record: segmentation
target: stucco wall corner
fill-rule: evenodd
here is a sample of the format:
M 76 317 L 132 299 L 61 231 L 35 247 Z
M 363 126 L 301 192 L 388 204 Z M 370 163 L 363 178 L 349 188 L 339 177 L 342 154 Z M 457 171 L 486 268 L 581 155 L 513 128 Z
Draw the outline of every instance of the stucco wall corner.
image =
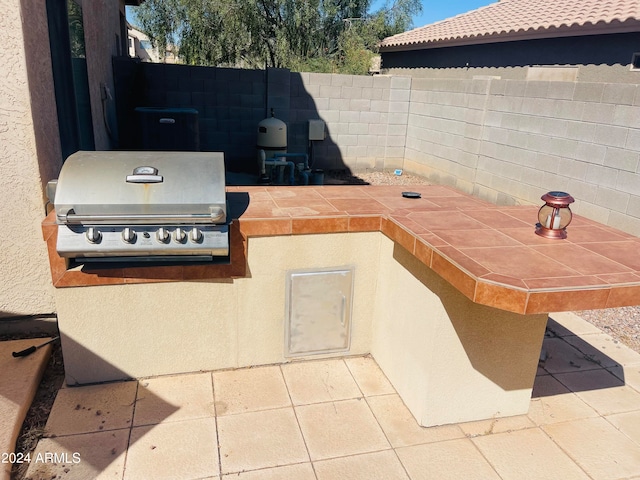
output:
M 3 55 L 0 70 L 4 85 L 0 92 L 0 175 L 3 193 L 0 202 L 0 296 L 0 317 L 49 313 L 55 310 L 45 244 L 40 233 L 40 224 L 44 216 L 42 183 L 38 160 L 31 107 L 24 38 L 21 26 L 21 6 L 19 0 L 0 0 L 0 7 L 4 13 L 0 18 L 0 40 L 3 46 Z

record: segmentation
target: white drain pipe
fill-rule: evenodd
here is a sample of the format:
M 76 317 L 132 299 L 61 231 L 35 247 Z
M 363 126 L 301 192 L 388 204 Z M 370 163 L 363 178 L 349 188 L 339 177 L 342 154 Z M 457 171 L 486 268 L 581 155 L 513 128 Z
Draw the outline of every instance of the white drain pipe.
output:
M 277 167 L 289 167 L 290 174 L 289 177 L 289 181 L 290 185 L 295 185 L 295 166 L 294 162 L 290 161 L 282 160 L 267 160 L 265 151 L 261 149 L 259 150 L 260 172 L 261 178 L 266 177 L 266 165 Z M 281 184 L 283 181 L 283 176 L 282 171 L 278 171 L 278 180 Z

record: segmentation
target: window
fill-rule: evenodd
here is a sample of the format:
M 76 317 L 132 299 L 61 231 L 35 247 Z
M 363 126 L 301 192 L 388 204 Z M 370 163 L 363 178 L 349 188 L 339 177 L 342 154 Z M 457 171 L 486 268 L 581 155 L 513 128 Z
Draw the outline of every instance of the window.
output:
M 632 57 L 631 68 L 629 68 L 633 71 L 640 71 L 640 52 L 635 52 Z

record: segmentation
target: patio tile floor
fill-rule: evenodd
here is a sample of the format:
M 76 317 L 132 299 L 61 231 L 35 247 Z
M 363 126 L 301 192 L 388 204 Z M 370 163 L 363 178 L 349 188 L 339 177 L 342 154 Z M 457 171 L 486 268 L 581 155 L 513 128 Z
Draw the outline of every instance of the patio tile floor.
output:
M 617 346 L 574 315 L 552 315 L 543 347 L 548 357 L 541 362 L 528 415 L 428 428 L 419 426 L 371 357 L 316 360 L 251 368 L 160 377 L 127 382 L 60 389 L 47 425 L 47 438 L 40 440 L 34 456 L 48 452 L 58 455 L 54 461 L 31 464 L 28 474 L 32 479 L 84 479 L 281 480 L 555 479 L 623 480 L 640 477 L 640 353 L 618 351 Z

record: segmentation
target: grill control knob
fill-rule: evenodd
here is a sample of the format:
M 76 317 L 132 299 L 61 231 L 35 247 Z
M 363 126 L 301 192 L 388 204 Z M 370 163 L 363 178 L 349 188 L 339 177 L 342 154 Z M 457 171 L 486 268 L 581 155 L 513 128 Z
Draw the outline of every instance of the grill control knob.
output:
M 190 238 L 191 242 L 195 243 L 199 243 L 202 241 L 203 235 L 202 231 L 196 227 L 195 227 L 191 230 L 190 234 Z
M 186 239 L 187 235 L 183 228 L 177 227 L 174 234 L 174 239 L 176 243 L 183 243 Z
M 124 242 L 131 244 L 135 242 L 136 240 L 136 236 L 137 236 L 135 231 L 129 227 L 125 227 L 122 233 L 122 238 Z
M 170 240 L 170 235 L 168 231 L 164 227 L 160 227 L 157 232 L 156 235 L 157 240 L 161 243 L 166 243 Z
M 89 227 L 86 233 L 86 237 L 89 242 L 94 244 L 100 242 L 102 238 L 102 234 L 101 233 L 97 228 L 93 227 Z

